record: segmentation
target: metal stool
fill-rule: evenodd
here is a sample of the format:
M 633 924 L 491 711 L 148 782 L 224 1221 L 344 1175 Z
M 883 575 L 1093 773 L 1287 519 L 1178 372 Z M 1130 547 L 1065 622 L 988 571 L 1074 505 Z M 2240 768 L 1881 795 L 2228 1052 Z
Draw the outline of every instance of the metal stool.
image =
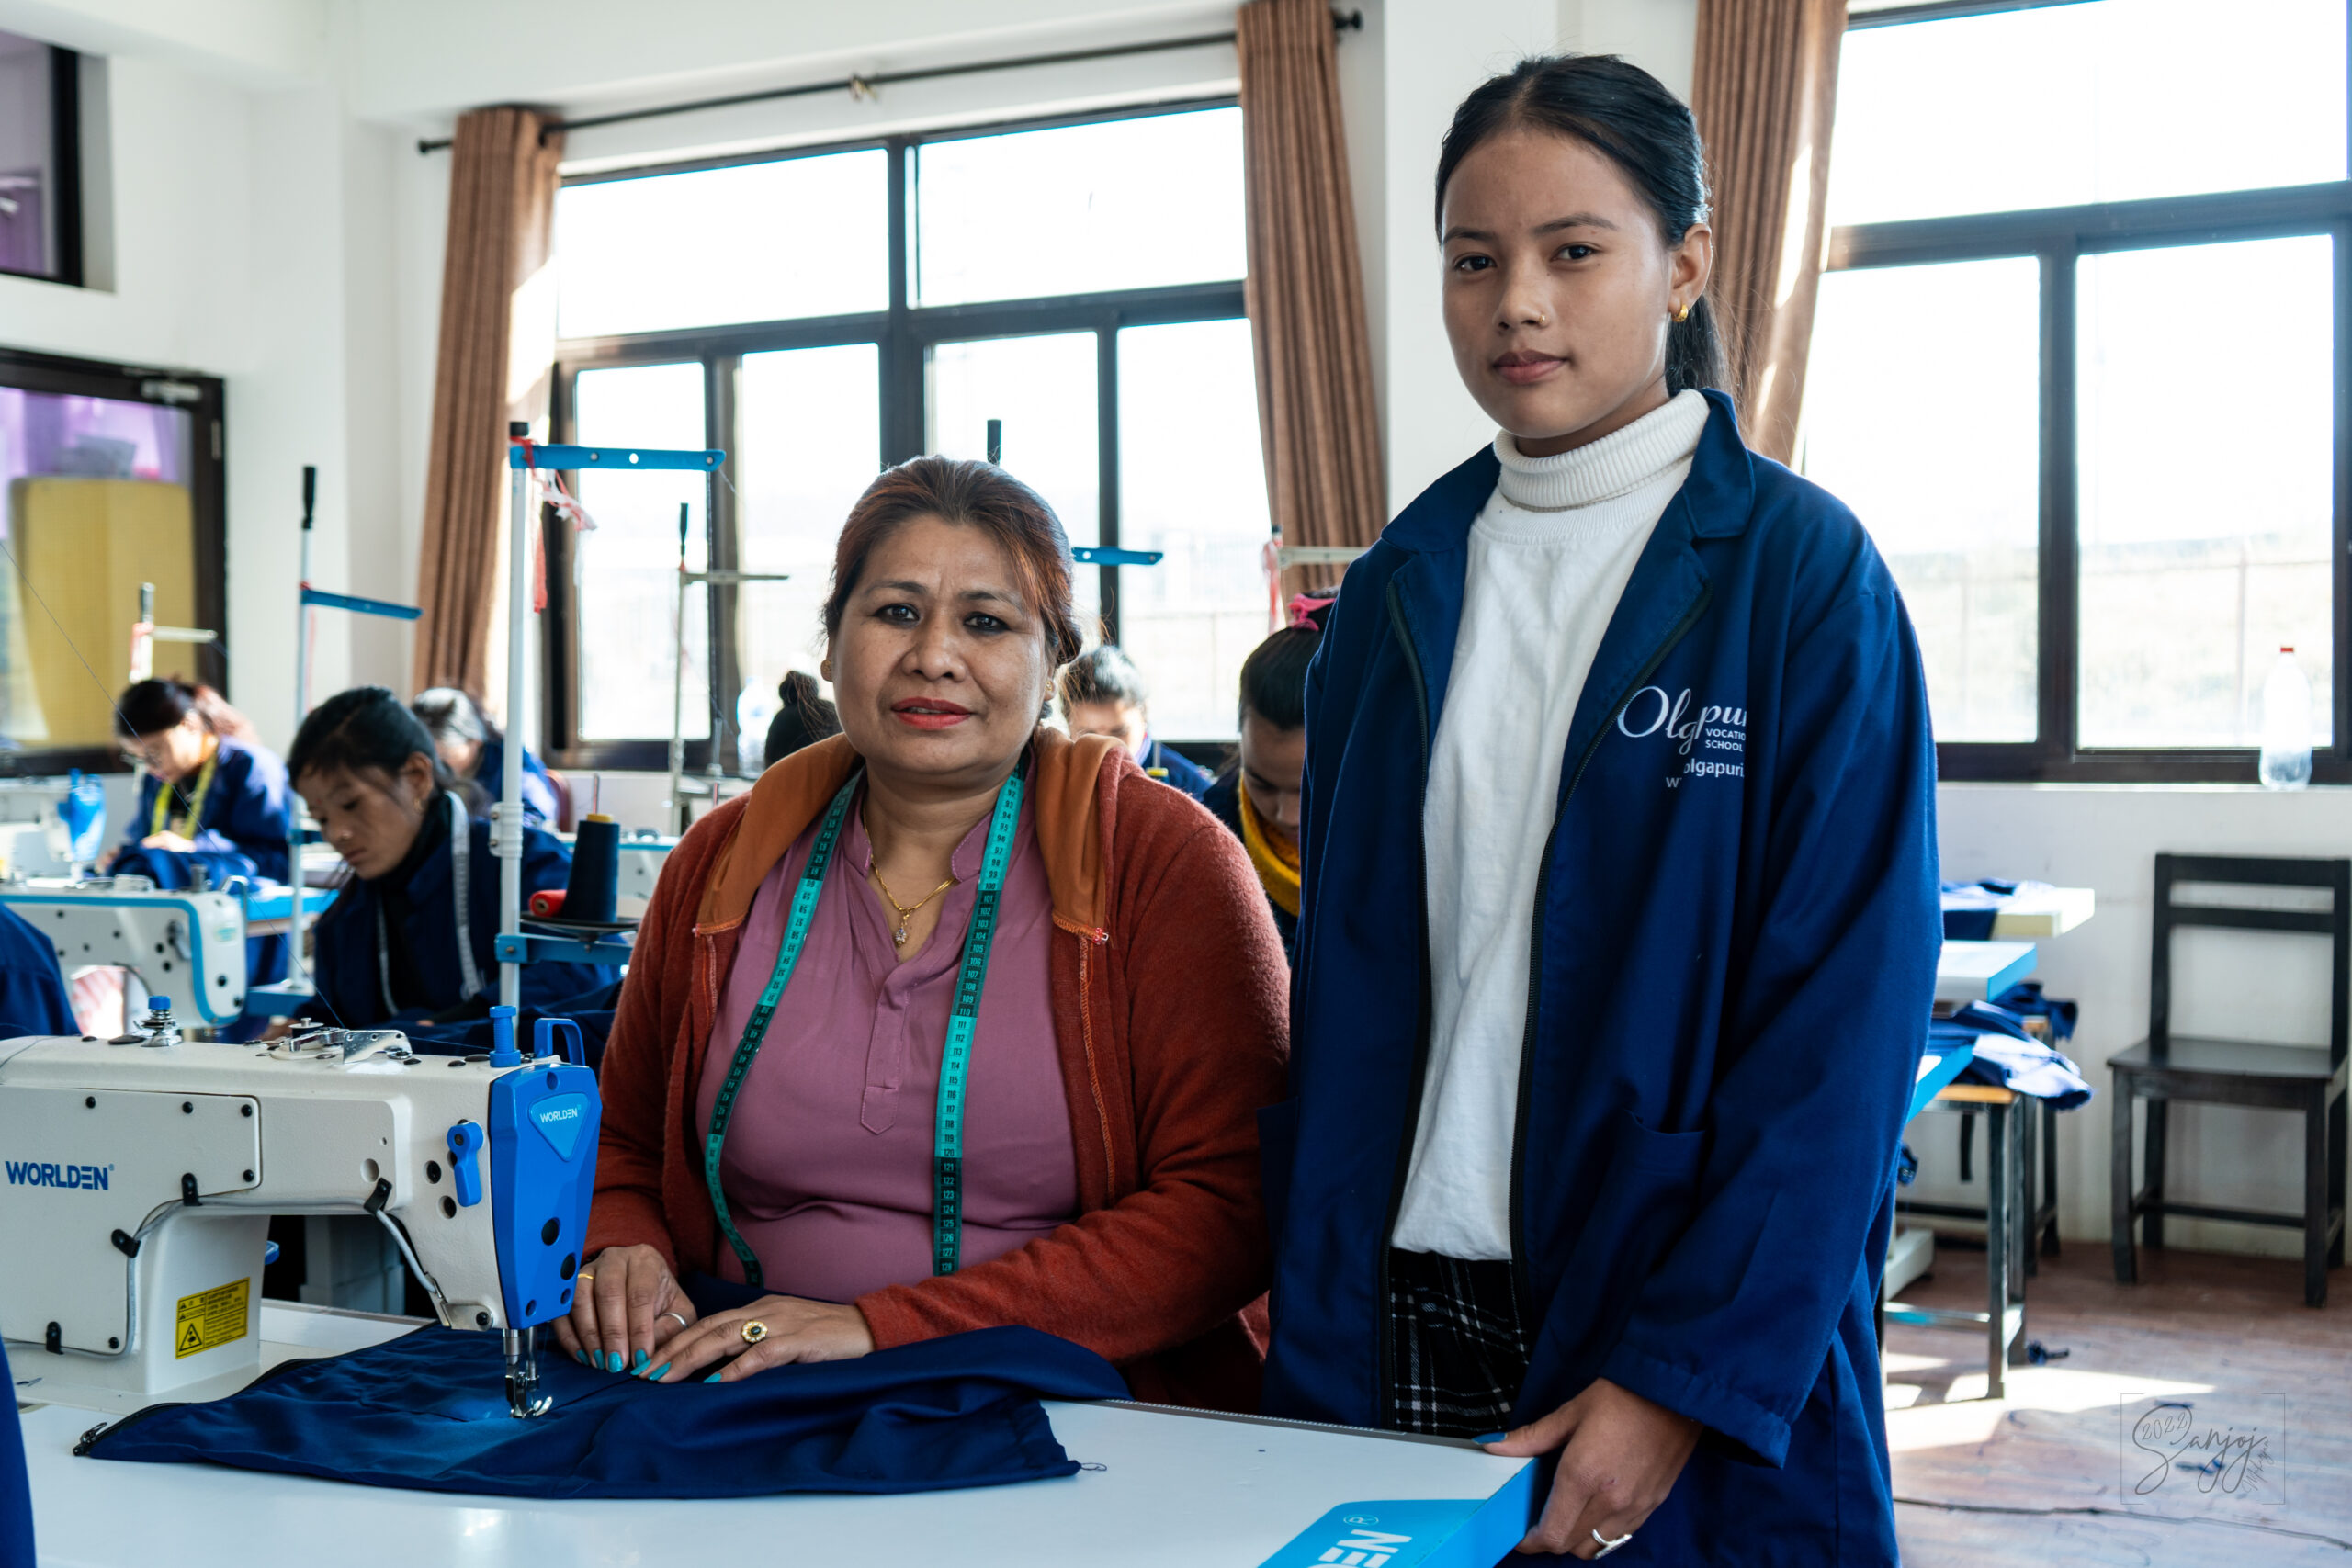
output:
M 1926 1108 L 1927 1111 L 1985 1115 L 1988 1134 L 1986 1233 L 1988 1308 L 1983 1312 L 1917 1307 L 1895 1302 L 1884 1303 L 1882 1315 L 1888 1321 L 1943 1328 L 1980 1328 L 1986 1334 L 1987 1399 L 2005 1396 L 2005 1368 L 2024 1362 L 2024 1279 L 2031 1218 L 2025 1193 L 2032 1100 L 2007 1089 L 1972 1083 L 1947 1085 Z M 1905 1211 L 1976 1217 L 1978 1211 L 1946 1205 L 1902 1204 Z

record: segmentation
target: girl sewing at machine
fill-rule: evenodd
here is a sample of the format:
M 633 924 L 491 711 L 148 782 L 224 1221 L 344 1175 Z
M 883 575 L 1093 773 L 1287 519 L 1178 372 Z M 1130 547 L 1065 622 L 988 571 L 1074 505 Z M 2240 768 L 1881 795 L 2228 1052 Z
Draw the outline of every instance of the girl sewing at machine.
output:
M 291 810 L 286 771 L 279 760 L 256 741 L 250 722 L 210 689 L 173 677 L 136 682 L 118 700 L 116 725 L 126 756 L 145 768 L 141 795 L 123 843 L 106 863 L 111 874 L 144 874 L 164 889 L 187 887 L 199 868 L 214 888 L 237 876 L 281 883 L 286 881 Z
M 491 823 L 468 813 L 428 731 L 390 690 L 370 686 L 342 692 L 319 706 L 303 722 L 288 758 L 294 785 L 352 874 L 316 927 L 314 1016 L 346 1027 L 413 1026 L 484 1017 L 499 977 L 492 942 L 499 925 L 499 862 L 493 857 Z M 542 1006 L 610 984 L 611 971 L 586 964 L 540 964 L 524 968 L 521 999 L 526 1006 Z M 526 826 L 523 847 L 523 895 L 566 886 L 571 858 L 565 845 L 547 831 Z

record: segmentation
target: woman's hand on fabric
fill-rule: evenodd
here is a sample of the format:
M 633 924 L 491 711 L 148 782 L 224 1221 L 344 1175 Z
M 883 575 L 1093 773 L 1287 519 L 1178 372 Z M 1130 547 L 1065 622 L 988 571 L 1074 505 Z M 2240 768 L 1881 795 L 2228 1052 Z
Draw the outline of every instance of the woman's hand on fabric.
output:
M 666 1348 L 669 1370 L 662 1381 L 677 1383 L 699 1376 L 705 1381 L 740 1381 L 767 1368 L 782 1364 L 855 1359 L 872 1352 L 876 1347 L 869 1326 L 856 1306 L 779 1295 L 761 1298 L 746 1307 L 713 1314 Z M 745 1325 L 759 1324 L 763 1331 L 747 1339 Z
M 577 1359 L 603 1371 L 642 1372 L 656 1362 L 655 1350 L 695 1322 L 695 1309 L 677 1283 L 661 1252 L 649 1245 L 608 1247 L 580 1271 L 571 1314 L 555 1323 L 556 1341 Z
M 1693 1450 L 1702 1429 L 1701 1424 L 1607 1381 L 1599 1379 L 1580 1394 L 1541 1419 L 1485 1446 L 1488 1452 L 1511 1457 L 1532 1457 L 1561 1450 L 1546 1507 L 1516 1551 L 1591 1559 L 1602 1550 L 1594 1534 L 1611 1541 L 1636 1530 L 1665 1500 Z
M 191 840 L 178 833 L 165 831 L 150 834 L 141 840 L 141 849 L 167 851 L 186 853 L 194 852 L 195 844 Z

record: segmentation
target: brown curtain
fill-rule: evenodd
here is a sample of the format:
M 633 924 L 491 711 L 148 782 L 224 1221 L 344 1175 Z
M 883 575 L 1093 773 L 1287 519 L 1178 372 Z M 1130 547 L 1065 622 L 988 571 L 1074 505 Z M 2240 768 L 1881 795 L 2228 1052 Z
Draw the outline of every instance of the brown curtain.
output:
M 1700 0 L 1692 107 L 1710 156 L 1717 250 L 1710 291 L 1724 321 L 1733 382 L 1747 441 L 1757 451 L 1786 463 L 1793 454 L 1826 233 L 1824 216 L 1838 66 L 1847 13 L 1846 0 Z
M 419 570 L 420 620 L 414 648 L 414 688 L 447 683 L 481 694 L 496 709 L 503 696 L 503 641 L 492 664 L 493 638 L 503 632 L 506 493 L 504 457 L 507 422 L 545 418 L 553 341 L 552 215 L 562 136 L 546 131 L 547 118 L 528 109 L 493 107 L 460 117 L 454 138 L 435 388 Z
M 1238 30 L 1248 211 L 1248 312 L 1251 324 L 1262 443 L 1272 517 L 1286 545 L 1370 546 L 1385 522 L 1385 495 L 1361 266 L 1344 146 L 1333 26 L 1327 0 L 1252 0 L 1238 9 Z M 1332 569 L 1299 569 L 1290 584 L 1336 581 Z

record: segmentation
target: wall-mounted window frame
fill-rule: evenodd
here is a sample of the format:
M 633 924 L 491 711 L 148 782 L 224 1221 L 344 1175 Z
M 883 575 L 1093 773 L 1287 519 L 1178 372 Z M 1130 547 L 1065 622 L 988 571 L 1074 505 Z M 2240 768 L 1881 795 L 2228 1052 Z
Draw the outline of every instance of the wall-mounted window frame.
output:
M 85 283 L 85 268 L 81 119 L 82 57 L 77 51 L 54 45 L 44 45 L 48 58 L 52 186 L 48 194 L 52 199 L 56 265 L 53 271 L 0 267 L 0 275 L 80 287 Z
M 1948 782 L 2246 784 L 2256 777 L 2256 748 L 2089 748 L 2079 743 L 2079 585 L 2076 294 L 2079 261 L 2108 253 L 2322 235 L 2333 239 L 2332 310 L 2332 743 L 2313 752 L 2313 782 L 2352 784 L 2352 179 L 2313 185 L 1842 226 L 1833 231 L 1824 261 L 1827 272 L 2025 257 L 2037 263 L 2040 287 L 2037 739 L 2030 742 L 1939 742 L 1939 776 Z M 1853 14 L 1848 30 L 1938 21 L 2082 0 L 1958 0 Z M 2280 331 L 2291 331 L 2299 302 L 2281 300 Z
M 703 365 L 707 443 L 737 453 L 737 385 L 743 355 L 771 351 L 872 344 L 880 355 L 879 445 L 886 466 L 922 454 L 925 445 L 928 354 L 939 343 L 1092 331 L 1097 344 L 1098 544 L 1114 548 L 1120 543 L 1118 353 L 1121 329 L 1247 317 L 1243 280 L 927 307 L 914 302 L 915 149 L 928 143 L 1234 107 L 1235 98 L 1219 96 L 1074 115 L 1025 118 L 737 157 L 681 162 L 568 177 L 567 186 L 879 149 L 888 156 L 888 289 L 887 309 L 855 314 L 564 341 L 559 344 L 550 403 L 554 440 L 574 440 L 577 378 L 584 371 L 695 361 Z M 667 766 L 667 738 L 585 739 L 579 717 L 580 631 L 571 581 L 570 530 L 549 529 L 548 599 L 543 623 L 545 747 L 557 765 L 569 769 L 660 770 Z M 741 591 L 712 588 L 718 636 L 707 666 L 719 701 L 719 756 L 730 765 L 740 742 L 733 696 L 743 685 L 734 631 Z M 708 561 L 716 569 L 742 566 L 741 501 L 730 485 L 717 485 L 706 522 Z M 1102 636 L 1118 637 L 1120 567 L 1097 567 Z M 708 765 L 710 741 L 688 740 L 685 765 L 697 771 Z M 711 705 L 711 693 L 688 691 L 688 708 Z
M 184 668 L 234 703 L 236 699 L 226 601 L 225 500 L 225 384 L 219 377 L 179 370 L 109 364 L 0 347 L 0 386 L 34 392 L 155 404 L 188 413 L 193 423 L 188 480 L 195 547 L 197 625 L 216 631 L 216 641 L 188 648 L 157 669 Z M 87 772 L 129 772 L 119 747 L 60 747 L 0 751 L 0 777 L 52 775 L 75 768 Z M 83 649 L 111 694 L 120 689 L 124 671 L 118 663 L 125 649 Z M 24 613 L 40 615 L 40 606 L 31 604 Z

